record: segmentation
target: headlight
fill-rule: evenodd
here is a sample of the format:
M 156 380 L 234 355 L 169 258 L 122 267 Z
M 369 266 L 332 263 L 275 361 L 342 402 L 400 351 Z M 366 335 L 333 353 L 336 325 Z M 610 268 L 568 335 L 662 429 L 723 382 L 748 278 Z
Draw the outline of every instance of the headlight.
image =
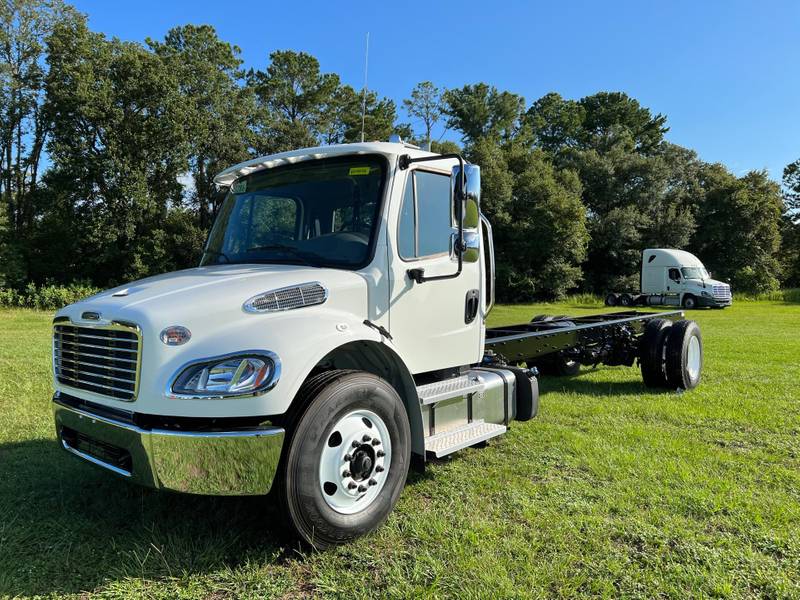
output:
M 167 391 L 168 397 L 179 398 L 207 399 L 257 395 L 266 392 L 277 384 L 280 374 L 280 361 L 274 353 L 263 351 L 251 351 L 201 360 L 185 365 L 173 379 Z

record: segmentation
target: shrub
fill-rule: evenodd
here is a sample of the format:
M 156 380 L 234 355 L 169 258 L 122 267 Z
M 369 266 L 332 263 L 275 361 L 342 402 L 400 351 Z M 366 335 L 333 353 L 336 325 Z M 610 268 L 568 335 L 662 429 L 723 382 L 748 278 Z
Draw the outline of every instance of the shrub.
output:
M 9 288 L 0 288 L 0 307 L 20 307 L 44 310 L 56 310 L 97 293 L 101 290 L 88 284 L 79 282 L 66 285 L 45 284 L 37 287 L 35 283 L 30 283 L 24 288 L 20 290 Z

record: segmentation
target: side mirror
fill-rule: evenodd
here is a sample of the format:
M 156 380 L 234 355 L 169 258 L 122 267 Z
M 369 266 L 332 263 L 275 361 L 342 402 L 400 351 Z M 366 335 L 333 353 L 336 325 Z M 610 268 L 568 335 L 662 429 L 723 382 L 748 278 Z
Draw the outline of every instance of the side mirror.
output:
M 461 171 L 459 166 L 453 167 L 451 175 L 451 190 L 455 216 L 462 215 L 462 229 L 476 231 L 464 231 L 464 246 L 462 250 L 462 258 L 464 262 L 471 263 L 477 262 L 480 258 L 480 237 L 477 231 L 480 219 L 480 196 L 481 192 L 480 167 L 476 165 L 466 164 L 464 168 L 465 181 L 463 190 L 459 189 L 462 184 Z M 456 233 L 451 246 L 454 256 L 458 251 L 456 247 Z M 457 203 L 460 199 L 462 203 L 460 213 Z
M 465 170 L 465 189 L 460 191 L 461 181 L 461 172 L 459 166 L 453 167 L 451 177 L 451 191 L 455 215 L 459 214 L 458 208 L 456 204 L 461 197 L 463 203 L 463 227 L 466 229 L 477 229 L 480 221 L 480 206 L 481 186 L 480 167 L 476 165 L 466 164 L 464 168 Z

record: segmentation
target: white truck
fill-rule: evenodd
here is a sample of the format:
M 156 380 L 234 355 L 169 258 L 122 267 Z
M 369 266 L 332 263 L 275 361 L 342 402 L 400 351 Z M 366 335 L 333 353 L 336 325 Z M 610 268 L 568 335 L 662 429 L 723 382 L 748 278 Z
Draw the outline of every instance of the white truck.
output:
M 606 295 L 604 303 L 608 306 L 627 306 L 642 305 L 657 306 L 661 305 L 682 307 L 688 309 L 703 307 L 723 308 L 732 304 L 731 285 L 712 279 L 701 261 L 694 255 L 686 251 L 674 249 L 645 249 L 642 253 L 639 293 L 620 292 L 611 292 Z
M 513 422 L 531 419 L 538 411 L 537 363 L 568 368 L 576 364 L 640 365 L 646 386 L 692 389 L 700 380 L 702 349 L 699 327 L 677 311 L 661 313 L 622 312 L 569 319 L 545 317 L 508 327 L 486 328 L 485 320 L 494 302 L 494 266 L 491 227 L 480 211 L 480 171 L 457 155 L 435 155 L 404 144 L 376 142 L 305 149 L 252 160 L 222 171 L 215 182 L 228 190 L 198 268 L 152 277 L 97 294 L 59 310 L 53 324 L 54 411 L 58 441 L 65 451 L 132 482 L 164 490 L 215 495 L 270 495 L 277 498 L 294 533 L 317 549 L 345 542 L 376 528 L 389 514 L 401 493 L 409 468 L 504 434 Z

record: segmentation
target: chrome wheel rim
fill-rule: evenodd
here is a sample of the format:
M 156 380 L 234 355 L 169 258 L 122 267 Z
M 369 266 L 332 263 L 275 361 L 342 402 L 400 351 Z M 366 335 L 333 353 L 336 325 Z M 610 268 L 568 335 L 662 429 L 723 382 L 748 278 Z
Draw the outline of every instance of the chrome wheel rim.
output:
M 373 503 L 380 493 L 387 479 L 391 462 L 391 442 L 387 426 L 377 414 L 368 410 L 356 410 L 345 415 L 336 422 L 329 432 L 321 453 L 319 469 L 319 485 L 325 502 L 335 511 L 344 514 L 353 514 L 364 510 Z
M 694 380 L 698 377 L 701 365 L 701 351 L 699 339 L 695 336 L 692 336 L 689 342 L 687 353 L 687 371 L 691 379 Z

